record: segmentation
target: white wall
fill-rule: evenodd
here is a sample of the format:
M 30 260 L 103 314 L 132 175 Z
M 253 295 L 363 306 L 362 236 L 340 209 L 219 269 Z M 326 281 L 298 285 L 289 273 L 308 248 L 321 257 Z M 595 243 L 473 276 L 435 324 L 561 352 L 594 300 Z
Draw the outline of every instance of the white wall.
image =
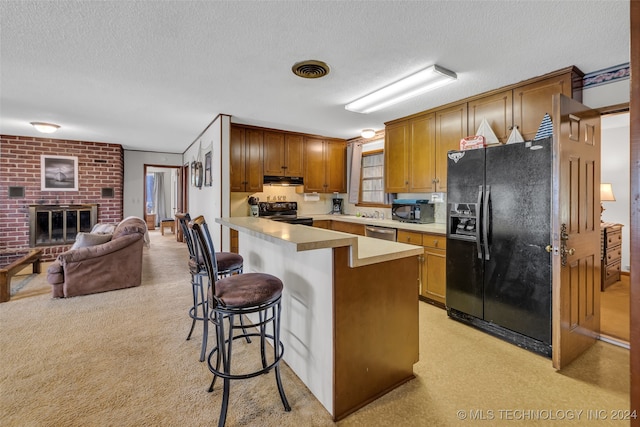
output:
M 195 187 L 189 184 L 188 189 L 188 210 L 192 218 L 202 214 L 207 222 L 216 251 L 229 251 L 229 229 L 223 230 L 221 226 L 216 223 L 214 219 L 229 215 L 229 164 L 230 160 L 228 151 L 230 134 L 229 130 L 230 116 L 219 115 L 208 125 L 202 133 L 189 147 L 183 155 L 183 161 L 189 164 L 199 158 L 204 164 L 205 153 L 212 151 L 212 186 Z M 223 203 L 223 197 L 227 199 Z
M 605 210 L 602 216 L 603 221 L 623 224 L 622 233 L 622 271 L 630 271 L 630 164 L 629 160 L 630 142 L 629 113 L 602 116 L 601 127 L 601 142 L 602 146 L 601 165 L 601 182 L 611 183 L 616 201 L 612 202 L 602 202 Z
M 140 151 L 124 150 L 124 174 L 123 205 L 123 214 L 125 218 L 129 216 L 136 216 L 144 218 L 145 211 L 144 200 L 144 164 L 176 166 L 182 166 L 182 155 L 178 154 Z

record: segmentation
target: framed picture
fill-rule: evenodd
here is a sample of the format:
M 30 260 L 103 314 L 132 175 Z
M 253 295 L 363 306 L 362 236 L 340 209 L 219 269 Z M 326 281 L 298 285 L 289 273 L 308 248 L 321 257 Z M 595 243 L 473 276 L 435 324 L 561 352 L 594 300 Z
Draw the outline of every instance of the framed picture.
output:
M 41 191 L 78 191 L 78 158 L 74 156 L 41 155 Z
M 212 186 L 212 153 L 210 150 L 209 152 L 205 154 L 204 178 L 204 185 L 207 186 Z

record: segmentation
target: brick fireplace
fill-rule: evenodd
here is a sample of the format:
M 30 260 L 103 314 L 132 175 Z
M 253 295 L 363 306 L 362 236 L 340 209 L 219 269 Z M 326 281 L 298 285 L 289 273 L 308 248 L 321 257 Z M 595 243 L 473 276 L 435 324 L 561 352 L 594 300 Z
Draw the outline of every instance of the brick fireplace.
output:
M 114 223 L 122 221 L 123 209 L 124 164 L 124 149 L 118 144 L 0 135 L 0 249 L 26 248 L 34 245 L 30 240 L 30 208 L 52 206 L 94 206 L 95 222 Z M 41 186 L 41 155 L 62 156 L 72 156 L 78 158 L 78 191 L 42 191 Z M 43 249 L 43 260 L 49 261 L 70 247 L 72 240 L 66 238 L 50 242 L 48 246 L 36 245 Z M 81 231 L 88 226 L 80 222 Z

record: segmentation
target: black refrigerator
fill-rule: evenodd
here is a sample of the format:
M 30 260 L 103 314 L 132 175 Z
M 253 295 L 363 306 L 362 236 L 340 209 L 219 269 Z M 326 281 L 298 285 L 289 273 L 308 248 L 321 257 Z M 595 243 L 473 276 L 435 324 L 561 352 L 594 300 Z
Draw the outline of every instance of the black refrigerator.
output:
M 520 346 L 551 357 L 551 254 L 545 250 L 551 239 L 552 138 L 538 140 L 464 151 L 452 151 L 448 152 L 447 189 L 447 210 L 446 303 L 448 315 L 452 318 L 472 325 Z

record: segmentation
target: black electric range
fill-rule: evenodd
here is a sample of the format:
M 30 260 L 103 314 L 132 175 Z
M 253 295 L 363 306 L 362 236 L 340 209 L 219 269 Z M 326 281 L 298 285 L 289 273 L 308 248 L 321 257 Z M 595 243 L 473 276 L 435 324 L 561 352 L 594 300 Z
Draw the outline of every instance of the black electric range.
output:
M 279 202 L 258 202 L 258 216 L 263 218 L 294 224 L 300 224 L 312 226 L 313 224 L 313 219 L 309 217 L 299 217 L 297 214 L 297 202 L 290 202 L 283 201 Z

